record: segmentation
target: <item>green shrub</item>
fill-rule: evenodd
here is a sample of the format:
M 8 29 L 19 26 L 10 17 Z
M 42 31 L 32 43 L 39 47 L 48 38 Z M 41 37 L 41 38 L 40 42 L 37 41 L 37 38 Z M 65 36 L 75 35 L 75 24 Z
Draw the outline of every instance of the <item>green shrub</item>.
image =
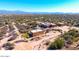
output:
M 29 37 L 28 33 L 23 33 L 22 36 L 24 38 L 29 38 Z
M 64 38 L 68 43 L 68 41 L 73 43 L 73 42 L 78 39 L 74 39 L 77 38 L 79 36 L 79 32 L 77 30 L 73 29 L 69 31 L 62 36 Z
M 64 39 L 62 38 L 57 38 L 55 42 L 51 43 L 49 47 L 47 48 L 51 50 L 57 49 L 61 49 L 64 45 Z
M 71 30 L 67 33 L 72 36 L 76 37 L 78 33 L 78 31 L 74 29 Z
M 14 44 L 9 43 L 5 43 L 5 45 L 4 43 L 2 47 L 6 50 L 10 50 L 14 49 Z

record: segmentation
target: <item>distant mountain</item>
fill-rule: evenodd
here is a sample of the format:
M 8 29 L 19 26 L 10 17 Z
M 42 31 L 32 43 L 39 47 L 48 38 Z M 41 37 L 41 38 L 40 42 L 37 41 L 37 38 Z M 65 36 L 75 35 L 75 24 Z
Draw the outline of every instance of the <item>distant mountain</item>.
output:
M 5 10 L 0 10 L 0 14 L 75 14 L 71 12 L 66 13 L 62 12 L 26 12 L 17 10 L 13 11 Z
M 30 12 L 18 11 L 19 10 L 14 11 L 2 10 L 0 10 L 0 14 L 28 14 Z
M 26 12 L 17 10 L 13 11 L 5 10 L 0 10 L 0 14 L 63 14 L 63 12 Z

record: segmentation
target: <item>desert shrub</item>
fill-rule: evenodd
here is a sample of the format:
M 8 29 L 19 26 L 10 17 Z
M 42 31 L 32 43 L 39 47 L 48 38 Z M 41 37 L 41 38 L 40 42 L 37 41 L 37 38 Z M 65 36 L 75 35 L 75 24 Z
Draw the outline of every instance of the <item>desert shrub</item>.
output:
M 55 42 L 52 42 L 48 48 L 49 50 L 60 49 L 64 46 L 64 39 L 62 38 L 57 38 Z
M 5 43 L 5 45 L 4 43 L 2 47 L 6 50 L 10 50 L 14 49 L 14 45 L 10 43 Z
M 73 42 L 72 43 L 76 40 L 75 37 L 76 39 L 79 35 L 79 32 L 77 30 L 73 29 L 69 31 L 62 36 L 65 40 L 66 42 L 67 40 L 67 43 Z
M 79 37 L 75 38 L 74 37 L 73 41 L 76 42 L 79 40 Z
M 22 36 L 24 38 L 29 38 L 29 34 L 27 33 L 23 33 Z
M 78 33 L 78 31 L 74 29 L 71 30 L 67 33 L 72 36 L 76 37 Z

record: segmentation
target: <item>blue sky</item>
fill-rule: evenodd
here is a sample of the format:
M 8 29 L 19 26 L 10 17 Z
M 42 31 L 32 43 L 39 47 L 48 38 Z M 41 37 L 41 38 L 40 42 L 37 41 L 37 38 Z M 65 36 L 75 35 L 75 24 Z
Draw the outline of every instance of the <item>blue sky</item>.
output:
M 79 12 L 79 0 L 0 0 L 0 10 L 19 10 L 29 12 Z

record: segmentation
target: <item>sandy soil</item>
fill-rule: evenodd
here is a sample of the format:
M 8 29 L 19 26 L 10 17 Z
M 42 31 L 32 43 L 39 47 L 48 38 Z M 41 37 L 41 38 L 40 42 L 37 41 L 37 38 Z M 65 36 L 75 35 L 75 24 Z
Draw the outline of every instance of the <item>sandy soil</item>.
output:
M 40 37 L 39 40 L 36 41 L 36 40 L 31 41 L 27 42 L 23 42 L 15 43 L 14 42 L 18 40 L 25 40 L 23 39 L 22 39 L 20 34 L 15 26 L 13 25 L 15 28 L 16 33 L 17 32 L 19 36 L 14 40 L 9 43 L 13 43 L 14 43 L 15 46 L 13 47 L 15 47 L 14 50 L 46 50 L 47 48 L 48 47 L 44 44 L 49 41 L 50 41 L 54 42 L 56 38 L 60 35 L 62 34 L 58 31 L 51 31 L 48 33 L 43 35 L 37 36 Z M 54 29 L 61 29 L 63 31 L 61 32 L 65 32 L 69 31 L 69 27 L 67 26 L 64 26 L 60 27 L 54 27 Z M 0 42 L 0 46 L 1 45 L 4 43 L 6 43 L 7 39 L 11 38 L 9 37 L 8 37 L 4 39 Z

